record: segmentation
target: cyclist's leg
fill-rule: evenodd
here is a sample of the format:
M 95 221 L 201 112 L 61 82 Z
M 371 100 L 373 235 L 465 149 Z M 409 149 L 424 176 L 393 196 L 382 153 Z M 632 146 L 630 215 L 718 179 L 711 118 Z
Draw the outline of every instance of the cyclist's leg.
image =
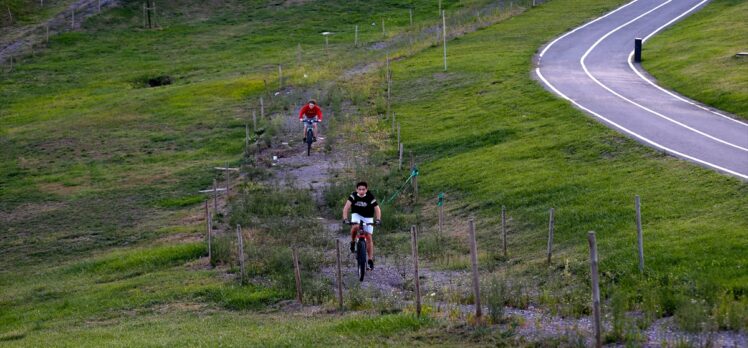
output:
M 368 260 L 373 260 L 374 256 L 374 249 L 373 240 L 372 238 L 374 229 L 372 225 L 366 225 L 364 228 L 367 233 L 366 234 L 367 252 Z M 369 223 L 373 223 L 375 219 L 371 218 L 362 218 L 365 222 Z
M 359 226 L 357 225 L 353 225 L 351 229 L 351 240 L 355 242 L 356 238 L 359 228 Z
M 313 123 L 313 134 L 315 138 L 318 136 L 317 131 L 318 133 L 317 128 L 317 123 Z
M 372 234 L 368 233 L 366 234 L 367 252 L 368 260 L 373 260 L 374 258 L 374 245 L 373 241 Z

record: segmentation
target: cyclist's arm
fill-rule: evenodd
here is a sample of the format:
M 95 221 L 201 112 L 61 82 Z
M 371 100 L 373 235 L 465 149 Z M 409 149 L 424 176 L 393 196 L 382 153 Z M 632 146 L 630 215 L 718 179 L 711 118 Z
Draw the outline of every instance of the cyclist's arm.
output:
M 381 210 L 379 206 L 378 205 L 374 207 L 375 211 L 375 219 L 377 220 L 381 220 Z
M 343 209 L 343 215 L 342 219 L 344 220 L 348 219 L 349 214 L 351 206 L 351 202 L 347 200 L 345 205 Z
M 323 116 L 321 108 L 317 107 L 317 116 L 319 123 L 320 121 L 321 123 Z
M 303 120 L 303 116 L 306 110 L 307 106 L 306 105 L 300 109 L 299 114 L 299 120 Z

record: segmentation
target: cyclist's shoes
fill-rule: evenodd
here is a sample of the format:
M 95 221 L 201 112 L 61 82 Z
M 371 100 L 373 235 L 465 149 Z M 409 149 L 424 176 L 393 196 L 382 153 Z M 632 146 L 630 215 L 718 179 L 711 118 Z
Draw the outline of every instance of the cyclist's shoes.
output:
M 370 259 L 369 261 L 368 259 L 368 268 L 369 270 L 373 270 L 374 268 L 374 261 Z
M 350 244 L 350 249 L 351 253 L 355 253 L 356 246 L 355 241 L 351 241 Z

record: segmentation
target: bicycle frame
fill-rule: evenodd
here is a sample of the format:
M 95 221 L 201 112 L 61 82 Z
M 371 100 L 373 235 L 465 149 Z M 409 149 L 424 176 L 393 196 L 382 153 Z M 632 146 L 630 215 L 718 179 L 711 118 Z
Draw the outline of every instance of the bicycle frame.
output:
M 366 235 L 368 234 L 365 230 L 365 226 L 372 226 L 376 224 L 372 223 L 367 223 L 362 220 L 358 222 L 349 222 L 348 225 L 358 225 L 359 227 L 356 238 L 356 250 L 357 268 L 359 275 L 359 281 L 363 281 L 366 272 L 367 250 L 367 240 Z

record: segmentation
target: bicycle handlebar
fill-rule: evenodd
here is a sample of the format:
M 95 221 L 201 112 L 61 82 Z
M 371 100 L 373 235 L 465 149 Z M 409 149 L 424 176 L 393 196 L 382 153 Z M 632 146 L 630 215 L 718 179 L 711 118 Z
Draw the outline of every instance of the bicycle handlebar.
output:
M 356 222 L 346 221 L 348 222 L 344 222 L 344 224 L 349 225 L 358 225 L 373 226 L 377 226 L 376 221 L 372 223 L 365 222 L 363 221 Z

